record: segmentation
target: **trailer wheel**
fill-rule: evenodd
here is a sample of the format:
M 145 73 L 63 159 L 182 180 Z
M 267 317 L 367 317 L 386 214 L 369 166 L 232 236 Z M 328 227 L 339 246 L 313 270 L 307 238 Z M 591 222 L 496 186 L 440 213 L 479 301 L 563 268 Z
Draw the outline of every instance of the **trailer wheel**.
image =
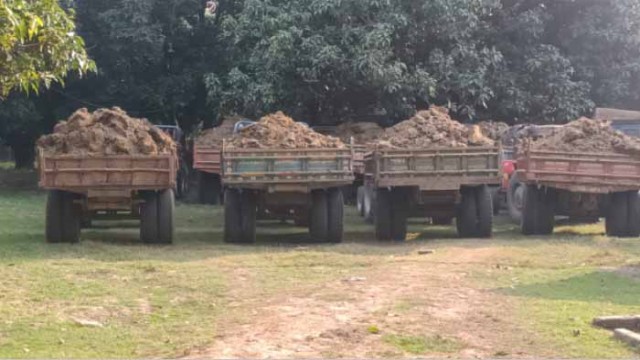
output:
M 242 201 L 240 192 L 236 189 L 225 189 L 225 204 L 224 227 L 224 241 L 228 243 L 239 243 L 242 236 L 241 201 Z
M 364 186 L 360 186 L 357 190 L 357 196 L 356 203 L 357 211 L 359 216 L 364 217 L 365 215 L 364 201 L 365 195 L 365 190 Z
M 606 225 L 607 235 L 614 237 L 623 237 L 627 236 L 628 231 L 627 231 L 629 220 L 628 212 L 629 208 L 629 198 L 628 193 L 619 192 L 617 193 L 610 194 L 610 202 L 608 212 L 607 210 Z
M 376 189 L 375 210 L 375 214 L 374 218 L 376 239 L 382 241 L 387 241 L 392 239 L 392 205 L 391 192 L 387 189 Z
M 62 204 L 64 196 L 64 192 L 53 190 L 48 192 L 46 208 L 46 226 L 45 235 L 47 243 L 58 243 L 62 242 Z
M 256 239 L 256 220 L 257 212 L 256 195 L 253 191 L 245 190 L 241 194 L 240 218 L 242 234 L 240 242 L 247 244 L 255 243 Z
M 375 194 L 373 189 L 369 187 L 365 186 L 364 189 L 364 197 L 363 204 L 364 218 L 366 223 L 373 224 L 375 217 L 375 207 L 376 209 L 375 200 Z
M 141 206 L 140 213 L 141 218 L 140 223 L 140 235 L 142 243 L 151 244 L 156 243 L 158 236 L 158 193 L 154 191 L 151 191 L 144 194 L 143 198 L 144 202 Z
M 477 221 L 476 236 L 480 238 L 488 238 L 492 236 L 493 232 L 493 216 L 494 212 L 493 207 L 493 202 L 491 192 L 488 186 L 484 185 L 475 189 L 476 201 Z
M 540 189 L 535 185 L 527 185 L 524 191 L 524 205 L 521 223 L 521 227 L 523 235 L 549 235 L 553 233 L 555 212 L 555 196 L 551 189 Z
M 556 191 L 550 188 L 546 188 L 539 191 L 539 203 L 540 203 L 538 215 L 538 227 L 539 231 L 538 235 L 549 235 L 553 234 L 555 223 L 556 197 Z
M 507 206 L 510 216 L 514 222 L 518 223 L 522 222 L 523 215 L 523 211 L 525 200 L 525 196 L 526 186 L 519 181 L 517 174 L 513 174 L 509 182 L 509 187 L 507 190 Z
M 328 240 L 329 232 L 329 221 L 328 217 L 329 213 L 328 208 L 328 198 L 327 193 L 323 190 L 317 190 L 312 192 L 312 197 L 311 212 L 309 228 L 311 239 L 316 242 L 325 242 Z
M 406 195 L 403 189 L 394 189 L 391 193 L 391 239 L 395 241 L 405 241 L 407 234 L 408 203 Z
M 174 215 L 175 209 L 175 195 L 173 190 L 165 190 L 158 193 L 157 204 L 157 209 L 158 213 L 157 217 L 158 225 L 158 234 L 155 243 L 160 244 L 172 244 L 175 231 Z
M 69 243 L 78 243 L 80 239 L 80 225 L 81 215 L 79 207 L 73 202 L 79 197 L 75 194 L 67 192 L 63 193 L 62 212 L 62 242 Z
M 638 192 L 634 191 L 630 191 L 627 196 L 628 196 L 628 216 L 627 235 L 630 237 L 640 237 L 640 196 Z
M 473 188 L 462 188 L 461 191 L 462 198 L 458 210 L 456 222 L 457 231 L 460 238 L 470 238 L 475 236 L 477 232 L 477 209 L 475 192 Z
M 343 242 L 344 232 L 344 197 L 342 191 L 339 189 L 331 189 L 328 193 L 328 240 L 332 243 L 339 243 Z

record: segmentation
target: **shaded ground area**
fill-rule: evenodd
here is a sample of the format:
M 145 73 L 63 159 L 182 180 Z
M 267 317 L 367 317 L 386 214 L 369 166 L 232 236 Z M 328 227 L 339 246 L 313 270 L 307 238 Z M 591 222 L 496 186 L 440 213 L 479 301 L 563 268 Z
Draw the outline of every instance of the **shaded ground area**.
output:
M 578 357 L 601 358 L 638 357 L 637 353 L 610 338 L 610 333 L 590 327 L 591 317 L 599 315 L 640 313 L 640 289 L 637 269 L 640 262 L 640 239 L 621 240 L 604 237 L 602 225 L 559 227 L 556 236 L 528 239 L 521 237 L 505 219 L 498 224 L 495 240 L 455 240 L 453 229 L 413 222 L 409 243 L 388 244 L 372 241 L 372 229 L 349 211 L 346 242 L 340 245 L 313 244 L 306 241 L 306 230 L 272 222 L 260 226 L 259 243 L 253 246 L 231 246 L 222 244 L 220 208 L 179 205 L 177 243 L 170 247 L 149 247 L 138 244 L 136 223 L 121 223 L 117 229 L 100 223 L 96 229 L 83 231 L 83 242 L 76 246 L 43 244 L 44 195 L 36 192 L 0 192 L 0 356 L 17 358 L 60 357 L 82 358 L 177 357 L 255 358 L 346 357 Z M 425 249 L 436 250 L 433 254 L 419 255 Z

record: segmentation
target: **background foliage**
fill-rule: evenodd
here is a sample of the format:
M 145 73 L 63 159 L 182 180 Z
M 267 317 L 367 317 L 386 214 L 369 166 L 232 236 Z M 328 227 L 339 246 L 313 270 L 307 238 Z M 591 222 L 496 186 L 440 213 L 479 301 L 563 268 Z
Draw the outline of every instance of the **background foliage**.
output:
M 640 0 L 219 0 L 216 14 L 205 13 L 207 0 L 66 0 L 62 4 L 75 12 L 78 33 L 83 37 L 90 57 L 96 61 L 98 73 L 82 79 L 72 73 L 64 89 L 57 85 L 36 95 L 12 94 L 0 107 L 0 134 L 5 140 L 27 128 L 31 139 L 51 128 L 55 122 L 79 107 L 120 106 L 131 113 L 160 123 L 177 123 L 188 130 L 216 124 L 221 116 L 232 113 L 253 117 L 281 109 L 310 124 L 334 124 L 349 120 L 372 120 L 389 125 L 430 104 L 446 105 L 462 122 L 490 119 L 512 122 L 563 122 L 591 112 L 596 105 L 640 109 Z

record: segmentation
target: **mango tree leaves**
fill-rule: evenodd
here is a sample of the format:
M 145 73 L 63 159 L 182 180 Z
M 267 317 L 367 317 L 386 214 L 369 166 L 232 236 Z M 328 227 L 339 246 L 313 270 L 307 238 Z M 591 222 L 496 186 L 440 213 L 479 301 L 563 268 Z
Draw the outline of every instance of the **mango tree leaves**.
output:
M 0 0 L 0 96 L 7 96 L 12 89 L 20 89 L 25 92 L 38 92 L 41 83 L 48 87 L 54 82 L 63 83 L 67 73 L 73 71 L 81 75 L 95 69 L 95 65 L 88 57 L 84 49 L 84 40 L 75 33 L 75 26 L 72 13 L 65 12 L 55 0 L 41 0 L 37 1 L 23 0 Z

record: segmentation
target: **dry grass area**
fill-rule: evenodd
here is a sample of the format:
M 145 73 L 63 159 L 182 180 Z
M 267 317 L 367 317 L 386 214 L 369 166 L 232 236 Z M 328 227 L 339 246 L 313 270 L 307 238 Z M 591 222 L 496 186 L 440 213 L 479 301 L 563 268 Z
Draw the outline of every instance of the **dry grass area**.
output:
M 499 223 L 494 240 L 458 240 L 452 229 L 416 222 L 411 225 L 411 242 L 384 244 L 371 239 L 372 230 L 349 210 L 346 243 L 339 245 L 312 244 L 305 241 L 305 230 L 277 223 L 262 224 L 258 244 L 251 246 L 225 246 L 221 240 L 222 210 L 214 207 L 178 205 L 178 241 L 172 247 L 148 247 L 137 243 L 136 223 L 122 223 L 116 228 L 103 225 L 83 232 L 83 242 L 77 246 L 43 244 L 44 195 L 31 192 L 0 192 L 0 357 L 23 358 L 54 357 L 58 358 L 203 357 L 223 358 L 412 357 L 621 358 L 637 357 L 639 353 L 612 339 L 610 333 L 590 327 L 591 318 L 598 315 L 640 313 L 640 239 L 621 240 L 604 237 L 602 224 L 560 227 L 554 237 L 524 238 L 505 220 Z M 419 255 L 423 249 L 435 250 L 433 254 Z

